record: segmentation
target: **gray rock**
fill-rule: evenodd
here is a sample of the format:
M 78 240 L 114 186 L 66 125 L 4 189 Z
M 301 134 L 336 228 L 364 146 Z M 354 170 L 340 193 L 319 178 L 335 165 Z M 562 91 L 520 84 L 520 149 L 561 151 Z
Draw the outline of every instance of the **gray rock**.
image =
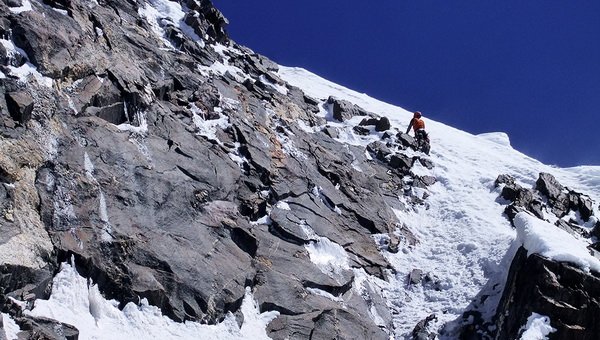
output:
M 551 317 L 551 323 L 556 332 L 552 333 L 552 339 L 594 339 L 600 332 L 598 318 L 600 311 L 600 305 L 594 297 L 600 295 L 600 280 L 597 273 L 587 273 L 567 263 L 552 261 L 537 254 L 527 255 L 527 250 L 520 248 L 512 262 L 501 301 L 496 312 L 496 323 L 498 330 L 495 339 L 518 338 L 527 318 L 534 312 Z
M 559 198 L 564 189 L 564 188 L 551 174 L 545 173 L 540 173 L 537 181 L 536 182 L 536 189 L 540 191 L 544 195 L 553 200 L 555 200 Z
M 61 323 L 51 319 L 27 316 L 18 318 L 15 320 L 22 330 L 19 334 L 19 337 L 30 339 L 54 339 L 77 340 L 79 337 L 79 332 L 77 328 L 71 325 Z
M 422 270 L 418 269 L 414 269 L 409 273 L 408 280 L 410 284 L 416 284 L 420 283 L 422 278 L 423 274 Z
M 339 138 L 339 132 L 336 127 L 325 126 L 327 127 L 323 128 L 323 132 L 330 137 L 335 139 L 338 138 Z
M 335 97 L 331 96 L 327 99 L 327 104 L 331 107 L 333 118 L 339 121 L 344 121 L 349 119 L 355 116 L 365 116 L 368 114 L 365 110 L 354 104 L 348 101 L 339 99 Z
M 23 124 L 30 120 L 33 111 L 34 105 L 33 99 L 29 93 L 21 91 L 17 92 L 12 92 L 6 93 L 5 100 L 6 98 L 7 108 L 12 118 L 22 124 Z
M 402 146 L 406 147 L 410 147 L 414 149 L 418 148 L 417 147 L 414 137 L 402 132 L 401 132 L 396 135 L 398 141 Z

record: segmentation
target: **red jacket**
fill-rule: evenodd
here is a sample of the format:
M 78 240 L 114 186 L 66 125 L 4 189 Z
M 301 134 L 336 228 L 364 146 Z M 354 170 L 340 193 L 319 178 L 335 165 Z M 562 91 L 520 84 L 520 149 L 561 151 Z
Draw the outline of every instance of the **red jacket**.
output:
M 416 133 L 417 130 L 421 129 L 425 129 L 425 125 L 424 121 L 420 118 L 412 118 L 406 132 L 407 133 L 409 132 L 411 127 L 412 127 L 415 133 Z

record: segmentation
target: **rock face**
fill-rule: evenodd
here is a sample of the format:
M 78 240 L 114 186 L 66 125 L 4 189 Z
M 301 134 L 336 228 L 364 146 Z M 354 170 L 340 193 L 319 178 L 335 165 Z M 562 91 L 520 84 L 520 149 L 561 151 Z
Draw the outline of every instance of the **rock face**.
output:
M 496 312 L 495 324 L 497 330 L 495 339 L 514 339 L 520 336 L 528 319 L 534 312 L 551 318 L 551 326 L 557 330 L 549 338 L 556 339 L 597 339 L 600 333 L 599 324 L 600 300 L 600 273 L 587 273 L 573 265 L 548 259 L 535 253 L 527 257 L 527 250 L 521 247 L 517 252 L 512 262 L 502 297 Z M 541 173 L 536 183 L 536 190 L 524 188 L 517 184 L 512 176 L 500 175 L 496 181 L 497 186 L 503 185 L 501 196 L 511 202 L 504 211 L 511 221 L 518 212 L 527 211 L 541 219 L 545 219 L 553 213 L 557 219 L 555 225 L 581 239 L 588 239 L 592 235 L 575 220 L 564 218 L 571 211 L 578 212 L 586 222 L 593 216 L 592 201 L 586 196 L 564 187 L 551 174 Z M 600 244 L 596 243 L 589 248 L 596 249 Z
M 544 315 L 551 316 L 551 326 L 557 330 L 551 334 L 550 339 L 597 339 L 600 332 L 600 280 L 598 273 L 589 274 L 567 263 L 557 263 L 535 254 L 528 257 L 525 248 L 520 248 L 513 261 L 508 276 L 504 294 L 497 311 L 497 319 L 498 331 L 496 339 L 513 339 L 518 338 L 522 327 L 527 323 L 527 319 L 533 312 Z
M 325 104 L 280 81 L 276 73 L 277 65 L 230 40 L 225 33 L 226 18 L 207 0 L 170 3 L 184 5 L 180 19 L 148 17 L 149 3 L 106 0 L 97 4 L 84 0 L 32 2 L 32 10 L 14 13 L 15 2 L 0 2 L 0 37 L 17 47 L 11 58 L 2 58 L 0 68 L 7 77 L 0 79 L 0 245 L 2 301 L 47 298 L 49 283 L 59 264 L 73 256 L 79 272 L 97 283 L 105 296 L 124 303 L 144 298 L 174 320 L 216 323 L 229 312 L 238 312 L 247 286 L 251 287 L 262 311 L 277 310 L 281 315 L 268 326 L 272 338 L 389 339 L 392 319 L 379 290 L 356 282 L 356 271 L 384 280 L 389 265 L 371 235 L 384 233 L 397 246 L 395 209 L 402 209 L 397 198 L 410 184 L 425 186 L 436 180 L 412 175 L 411 164 L 428 161 L 387 150 L 384 144 L 368 149 L 377 156 L 368 160 L 363 147 L 348 147 L 336 141 L 337 130 L 325 127 L 324 132 L 308 133 L 299 127 L 299 121 L 310 127 L 324 126 L 325 120 L 317 115 L 320 105 L 331 105 L 335 119 L 342 120 L 368 113 L 352 103 L 331 98 Z M 327 241 L 339 246 L 347 257 L 348 265 L 333 273 L 312 263 L 309 248 Z M 17 321 L 43 337 L 56 337 L 50 330 L 64 327 L 65 336 L 76 337 L 74 329 L 27 318 Z M 27 75 L 10 68 L 18 58 L 36 68 Z M 390 128 L 387 118 L 375 121 L 377 132 Z M 343 299 L 345 303 L 329 298 L 327 294 Z M 404 149 L 396 140 L 389 145 Z M 369 313 L 377 309 L 378 321 Z M 423 198 L 412 197 L 417 205 Z M 361 170 L 349 165 L 358 162 Z M 4 312 L 19 313 L 7 307 Z

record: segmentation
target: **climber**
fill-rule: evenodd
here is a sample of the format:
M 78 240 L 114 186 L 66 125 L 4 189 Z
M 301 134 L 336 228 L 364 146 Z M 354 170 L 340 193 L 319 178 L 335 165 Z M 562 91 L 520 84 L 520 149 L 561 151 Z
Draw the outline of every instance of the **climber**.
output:
M 412 126 L 414 131 L 417 144 L 417 150 L 420 150 L 429 155 L 430 147 L 430 142 L 429 137 L 425 129 L 425 122 L 421 119 L 422 115 L 421 112 L 417 111 L 413 113 L 413 117 L 410 122 L 406 132 L 408 134 Z

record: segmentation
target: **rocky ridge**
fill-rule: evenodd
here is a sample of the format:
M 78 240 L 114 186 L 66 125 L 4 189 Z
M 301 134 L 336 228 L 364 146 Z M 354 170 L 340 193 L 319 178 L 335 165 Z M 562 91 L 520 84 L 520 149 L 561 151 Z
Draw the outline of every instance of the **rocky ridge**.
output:
M 551 335 L 551 339 L 596 339 L 600 332 L 598 329 L 600 273 L 592 271 L 588 273 L 572 263 L 555 261 L 535 253 L 528 255 L 528 250 L 521 246 L 517 251 L 512 261 L 503 294 L 496 313 L 495 327 L 495 339 L 517 338 L 523 333 L 523 327 L 533 312 L 552 317 L 552 327 L 556 330 Z M 511 202 L 505 209 L 505 213 L 512 222 L 518 212 L 524 211 L 549 222 L 578 238 L 585 239 L 592 239 L 589 249 L 597 258 L 600 243 L 594 242 L 600 229 L 600 222 L 594 214 L 592 200 L 587 196 L 562 186 L 550 173 L 540 173 L 534 189 L 523 188 L 510 175 L 500 175 L 495 184 L 502 187 L 501 197 Z

